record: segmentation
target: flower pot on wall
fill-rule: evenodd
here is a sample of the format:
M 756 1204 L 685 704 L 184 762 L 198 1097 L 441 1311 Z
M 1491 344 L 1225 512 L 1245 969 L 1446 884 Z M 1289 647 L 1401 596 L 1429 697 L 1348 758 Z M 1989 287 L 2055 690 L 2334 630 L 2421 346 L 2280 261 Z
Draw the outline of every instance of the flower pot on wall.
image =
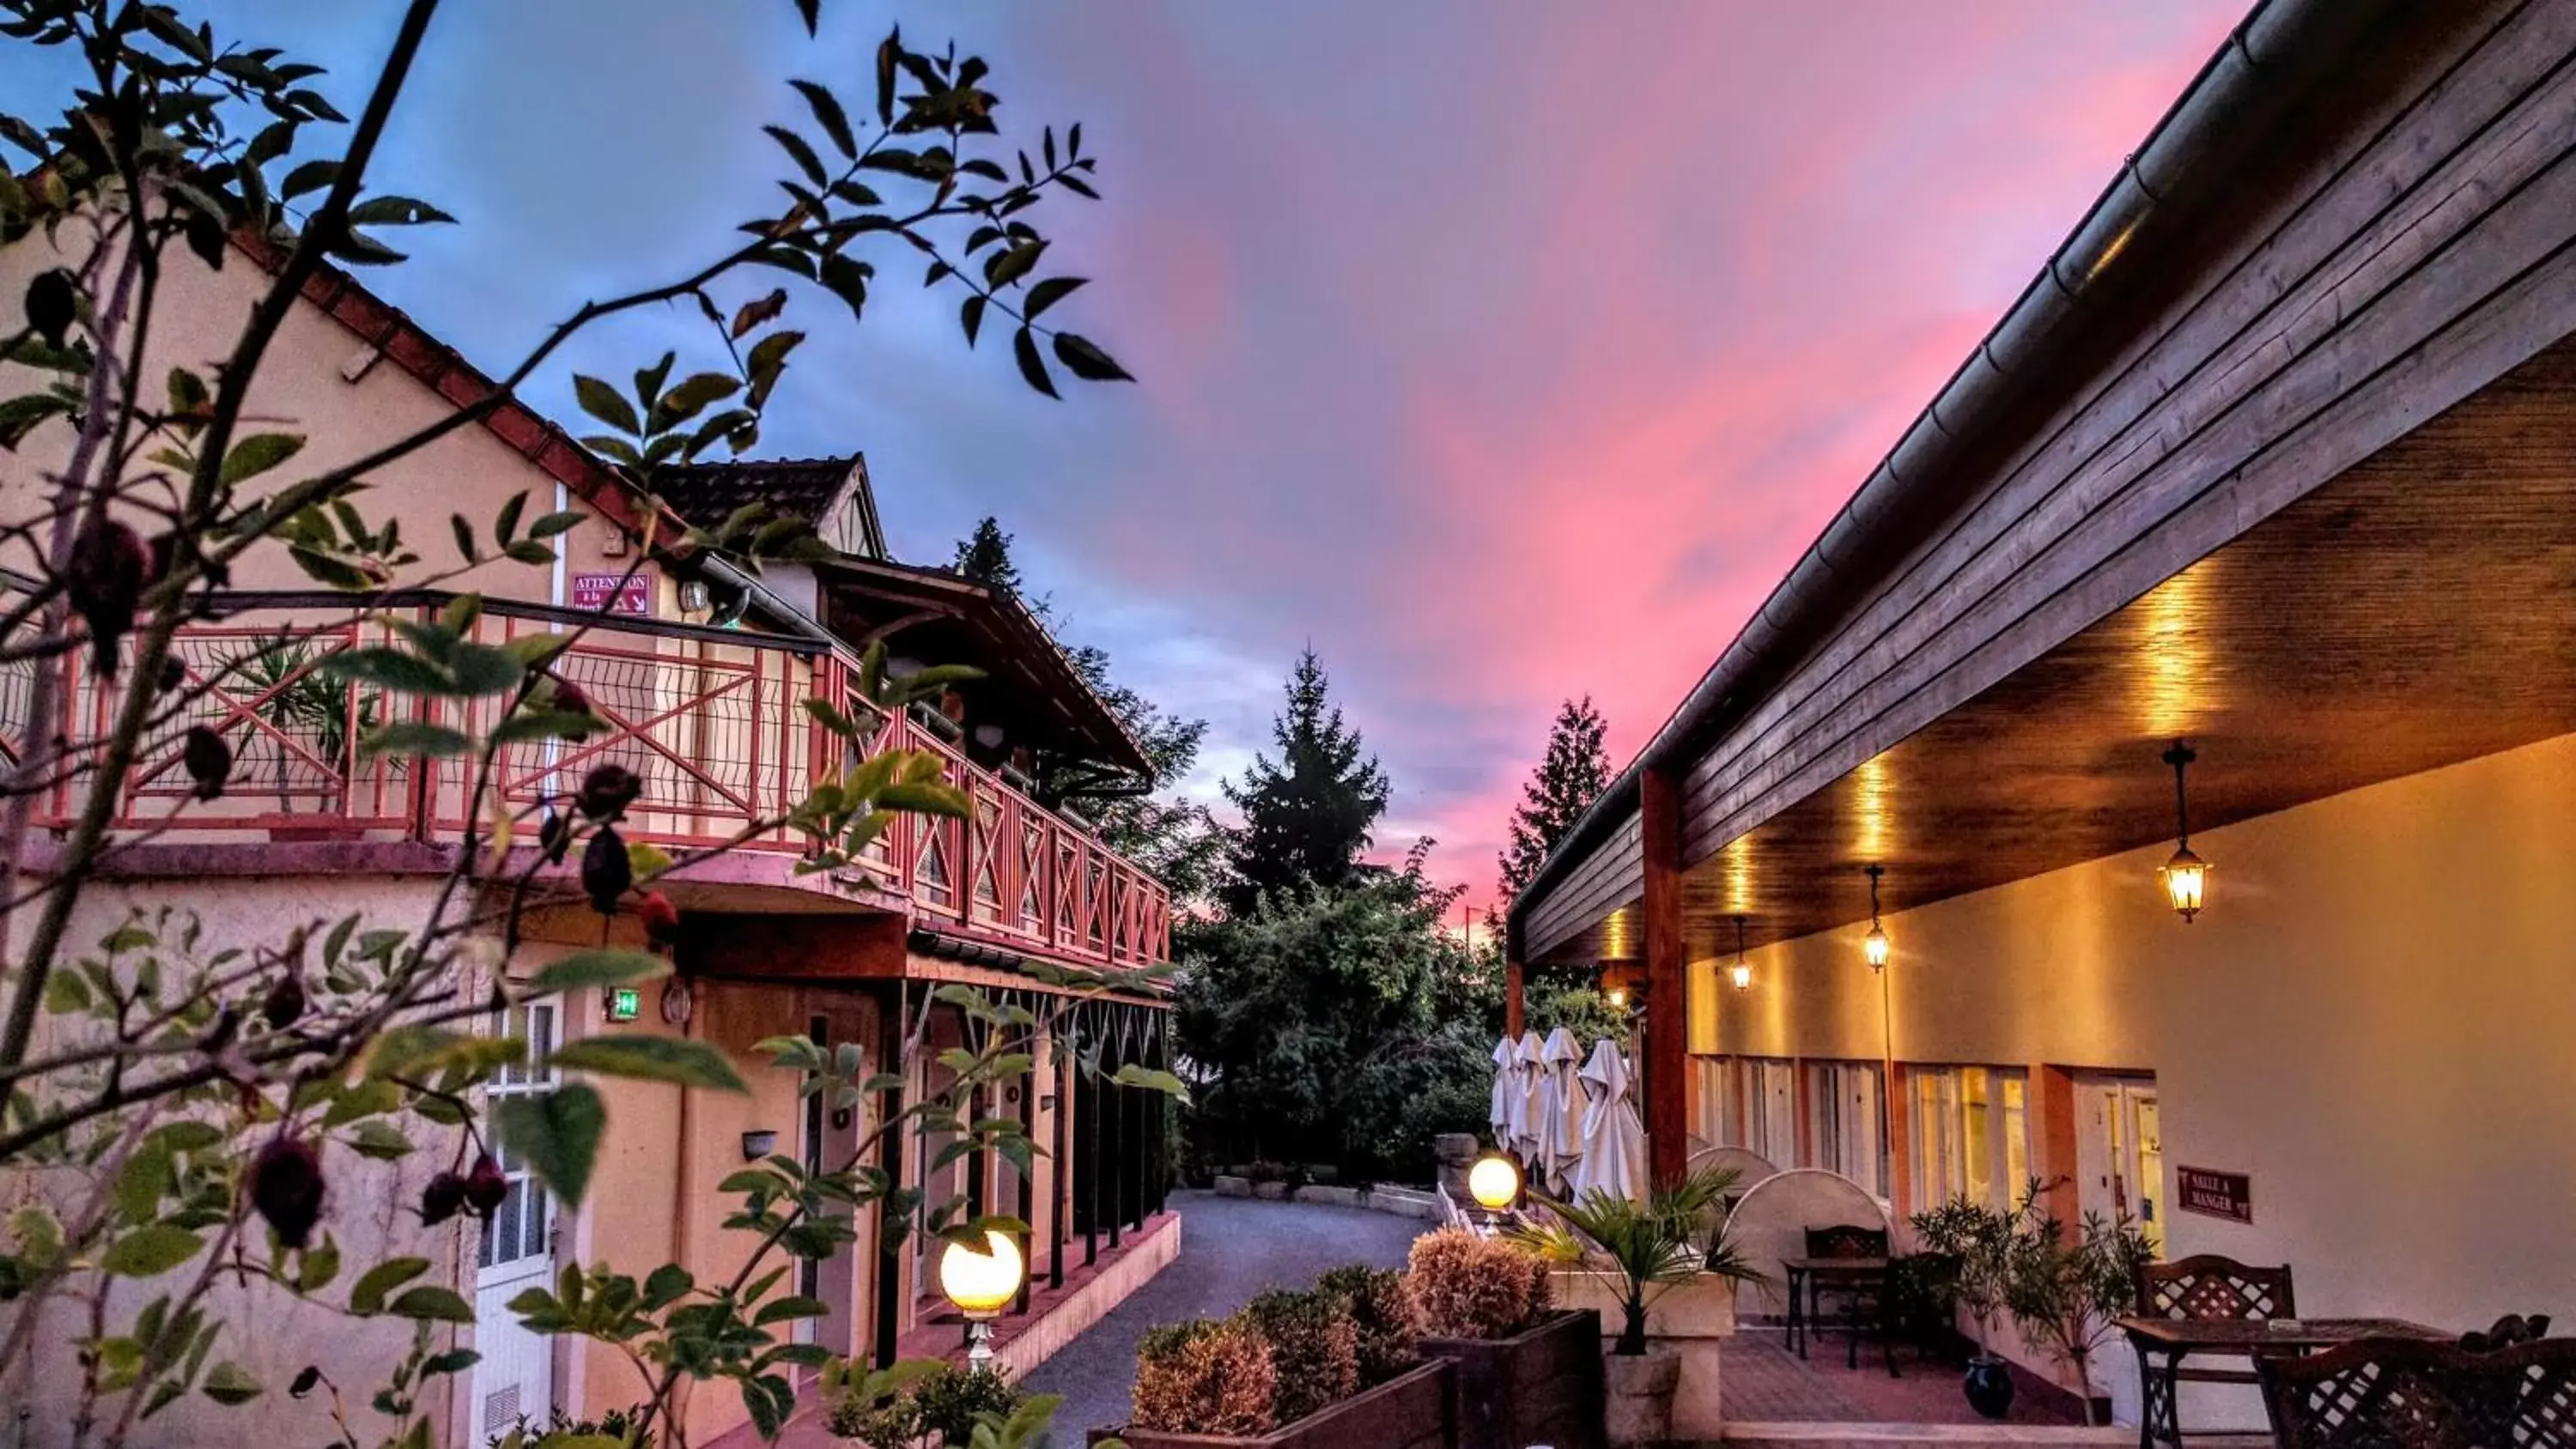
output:
M 1538 1443 L 1557 1449 L 1602 1449 L 1605 1442 L 1602 1334 L 1600 1315 L 1588 1310 L 1557 1312 L 1523 1334 L 1504 1340 L 1426 1337 L 1418 1345 L 1423 1357 L 1449 1360 L 1456 1366 L 1459 1403 L 1457 1449 L 1519 1449 Z
M 1981 1353 L 1969 1361 L 1963 1385 L 1968 1404 L 1981 1416 L 1990 1420 L 2002 1420 L 2008 1416 L 2015 1394 L 2015 1383 L 2008 1364 L 2000 1357 Z
M 1679 1355 L 1650 1346 L 1645 1355 L 1604 1354 L 1607 1442 L 1613 1446 L 1654 1446 L 1672 1438 L 1673 1406 L 1682 1366 Z

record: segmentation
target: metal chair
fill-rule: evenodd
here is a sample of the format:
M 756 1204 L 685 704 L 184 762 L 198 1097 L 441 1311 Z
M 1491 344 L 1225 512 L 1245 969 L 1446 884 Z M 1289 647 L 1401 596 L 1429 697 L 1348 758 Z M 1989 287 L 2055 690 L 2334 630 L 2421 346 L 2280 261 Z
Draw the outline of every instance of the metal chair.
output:
M 2576 1449 L 2576 1339 L 2538 1339 L 2481 1351 L 2461 1344 L 2390 1338 L 2367 1338 L 2307 1357 L 2257 1357 L 2256 1370 L 2279 1449 Z
M 2290 1266 L 2256 1267 L 2217 1255 L 2198 1255 L 2170 1263 L 2148 1263 L 2138 1267 L 2136 1285 L 2138 1317 L 2206 1321 L 2258 1321 L 2296 1318 L 2293 1276 Z M 2174 1379 L 2218 1383 L 2255 1384 L 2258 1376 L 2247 1370 L 2182 1367 L 2173 1370 Z

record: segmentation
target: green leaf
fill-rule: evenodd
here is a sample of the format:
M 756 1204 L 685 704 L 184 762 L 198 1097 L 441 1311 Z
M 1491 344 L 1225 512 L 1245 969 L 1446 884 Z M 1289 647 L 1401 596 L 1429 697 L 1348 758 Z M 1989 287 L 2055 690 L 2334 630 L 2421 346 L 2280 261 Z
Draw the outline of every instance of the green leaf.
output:
M 557 1067 L 615 1076 L 668 1082 L 742 1093 L 748 1089 L 724 1053 L 707 1042 L 694 1039 L 632 1034 L 592 1036 L 566 1044 L 552 1055 Z
M 543 966 L 530 978 L 529 987 L 534 994 L 546 995 L 591 987 L 617 985 L 659 978 L 669 974 L 673 967 L 669 960 L 646 952 L 603 947 L 580 950 Z
M 471 524 L 460 514 L 451 514 L 451 529 L 461 557 L 469 563 L 479 561 L 479 553 Z
M 407 1136 L 390 1123 L 378 1118 L 371 1118 L 357 1124 L 350 1145 L 362 1155 L 379 1160 L 393 1160 L 409 1154 L 415 1148 Z
M 137 1229 L 116 1240 L 101 1257 L 100 1268 L 113 1275 L 146 1279 L 171 1270 L 191 1260 L 203 1246 L 197 1233 L 165 1224 L 153 1224 Z
M 341 168 L 341 162 L 336 159 L 317 159 L 302 163 L 290 170 L 277 190 L 281 199 L 291 200 L 305 193 L 319 191 L 333 184 Z
M 664 1263 L 650 1274 L 644 1282 L 644 1306 L 647 1311 L 655 1311 L 681 1298 L 694 1287 L 694 1278 L 687 1270 L 675 1264 Z
M 530 1171 L 568 1207 L 579 1206 L 593 1168 L 606 1114 L 597 1090 L 585 1084 L 573 1083 L 548 1093 L 509 1097 L 493 1112 L 494 1126 L 502 1142 L 528 1164 Z
M 210 1399 L 227 1406 L 235 1406 L 246 1403 L 260 1395 L 264 1389 L 256 1378 L 237 1364 L 228 1360 L 218 1362 L 206 1371 L 201 1387 L 202 1392 Z
M 64 1014 L 87 1011 L 92 999 L 86 982 L 79 975 L 66 971 L 58 971 L 49 977 L 42 998 L 46 1011 L 53 1014 Z
M 459 730 L 422 721 L 402 721 L 387 724 L 368 731 L 360 737 L 359 751 L 362 759 L 390 755 L 406 757 L 443 758 L 465 755 L 472 747 L 472 739 Z
M 455 222 L 455 218 L 437 207 L 413 198 L 397 196 L 378 196 L 359 202 L 350 209 L 347 220 L 354 225 L 413 225 Z
M 1189 1105 L 1190 1095 L 1187 1084 L 1174 1074 L 1129 1063 L 1119 1067 L 1113 1075 L 1113 1081 L 1122 1086 L 1144 1088 L 1165 1094 L 1183 1105 Z
M 327 1286 L 337 1275 L 341 1266 L 341 1253 L 335 1239 L 326 1235 L 323 1244 L 300 1253 L 294 1287 L 299 1294 L 310 1294 Z
M 869 265 L 839 253 L 828 253 L 820 259 L 820 279 L 823 285 L 847 304 L 856 319 L 863 319 L 868 285 L 874 270 Z
M 971 804 L 965 793 L 953 786 L 939 783 L 914 783 L 898 782 L 887 785 L 877 792 L 876 801 L 881 808 L 962 819 L 971 812 Z
M 625 397 L 602 379 L 576 374 L 574 381 L 577 402 L 584 411 L 602 423 L 622 433 L 636 435 L 642 431 L 636 413 Z
M 1033 321 L 1055 303 L 1086 284 L 1087 279 L 1075 277 L 1051 277 L 1040 281 L 1029 288 L 1023 314 Z
M 805 99 L 817 122 L 843 156 L 854 158 L 857 153 L 855 138 L 845 112 L 837 100 L 825 87 L 807 80 L 795 79 L 789 82 Z
M 782 126 L 771 124 L 762 127 L 787 153 L 812 185 L 818 189 L 827 186 L 830 178 L 811 146 L 795 133 Z
M 386 1295 L 394 1289 L 426 1272 L 432 1266 L 426 1258 L 397 1256 L 379 1263 L 360 1277 L 351 1289 L 349 1304 L 352 1313 L 365 1317 L 382 1311 Z
M 983 293 L 975 293 L 965 298 L 961 304 L 961 324 L 970 348 L 976 344 L 982 320 L 989 300 Z
M 220 471 L 220 481 L 227 486 L 231 486 L 282 464 L 302 449 L 306 440 L 300 435 L 277 433 L 264 433 L 247 436 L 233 443 L 225 455 Z
M 807 1297 L 789 1296 L 769 1301 L 761 1306 L 754 1317 L 754 1326 L 762 1326 L 794 1319 L 820 1317 L 829 1312 L 829 1305 L 818 1299 Z
M 529 539 L 545 539 L 568 531 L 582 522 L 587 515 L 577 510 L 566 510 L 546 514 L 533 521 L 526 532 Z
M 1038 349 L 1034 335 L 1030 328 L 1023 326 L 1016 333 L 1014 339 L 1014 354 L 1024 378 L 1032 388 L 1052 398 L 1061 397 L 1048 373 Z
M 1043 241 L 1027 240 L 1016 244 L 990 258 L 985 267 L 987 284 L 994 290 L 1001 290 L 1032 270 L 1045 249 Z
M 341 651 L 321 661 L 316 670 L 326 678 L 370 684 L 405 694 L 452 696 L 461 693 L 453 677 L 433 663 L 392 646 L 379 645 Z
M 407 1289 L 388 1305 L 387 1311 L 397 1316 L 412 1319 L 464 1323 L 474 1323 L 473 1307 L 456 1292 L 446 1287 L 424 1284 Z
M 1053 346 L 1058 360 L 1078 378 L 1088 381 L 1134 380 L 1110 355 L 1076 334 L 1058 332 L 1054 337 Z

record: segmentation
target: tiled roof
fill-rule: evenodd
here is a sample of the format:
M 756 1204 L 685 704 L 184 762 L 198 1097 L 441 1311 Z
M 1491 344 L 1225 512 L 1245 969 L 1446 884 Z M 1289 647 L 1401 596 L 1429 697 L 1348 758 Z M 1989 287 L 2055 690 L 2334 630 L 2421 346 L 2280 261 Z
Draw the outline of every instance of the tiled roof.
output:
M 657 476 L 663 500 L 693 524 L 710 529 L 746 503 L 766 504 L 773 517 L 791 517 L 817 524 L 850 475 L 855 459 L 845 458 L 746 460 L 664 469 Z

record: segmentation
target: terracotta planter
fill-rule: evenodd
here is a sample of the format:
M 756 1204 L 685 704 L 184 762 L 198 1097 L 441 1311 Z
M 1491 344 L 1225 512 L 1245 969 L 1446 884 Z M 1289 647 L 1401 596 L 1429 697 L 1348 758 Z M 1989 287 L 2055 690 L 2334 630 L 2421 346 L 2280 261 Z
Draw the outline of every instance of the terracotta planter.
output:
M 1448 1449 L 1456 1443 L 1458 1398 L 1455 1369 L 1447 1360 L 1435 1360 L 1296 1422 L 1258 1437 L 1207 1436 L 1124 1429 L 1095 1429 L 1087 1432 L 1086 1445 L 1116 1437 L 1134 1449 L 1215 1449 L 1219 1446 L 1240 1446 L 1244 1449 Z
M 1661 1445 L 1672 1438 L 1674 1400 L 1682 1369 L 1680 1356 L 1651 1346 L 1644 1355 L 1604 1354 L 1607 1438 L 1610 1445 L 1620 1448 Z
M 1602 1449 L 1606 1442 L 1600 1317 L 1595 1311 L 1560 1311 L 1521 1335 L 1503 1340 L 1424 1338 L 1419 1345 L 1424 1356 L 1445 1359 L 1456 1365 L 1459 1403 L 1457 1449 L 1517 1449 L 1540 1443 L 1556 1449 Z

